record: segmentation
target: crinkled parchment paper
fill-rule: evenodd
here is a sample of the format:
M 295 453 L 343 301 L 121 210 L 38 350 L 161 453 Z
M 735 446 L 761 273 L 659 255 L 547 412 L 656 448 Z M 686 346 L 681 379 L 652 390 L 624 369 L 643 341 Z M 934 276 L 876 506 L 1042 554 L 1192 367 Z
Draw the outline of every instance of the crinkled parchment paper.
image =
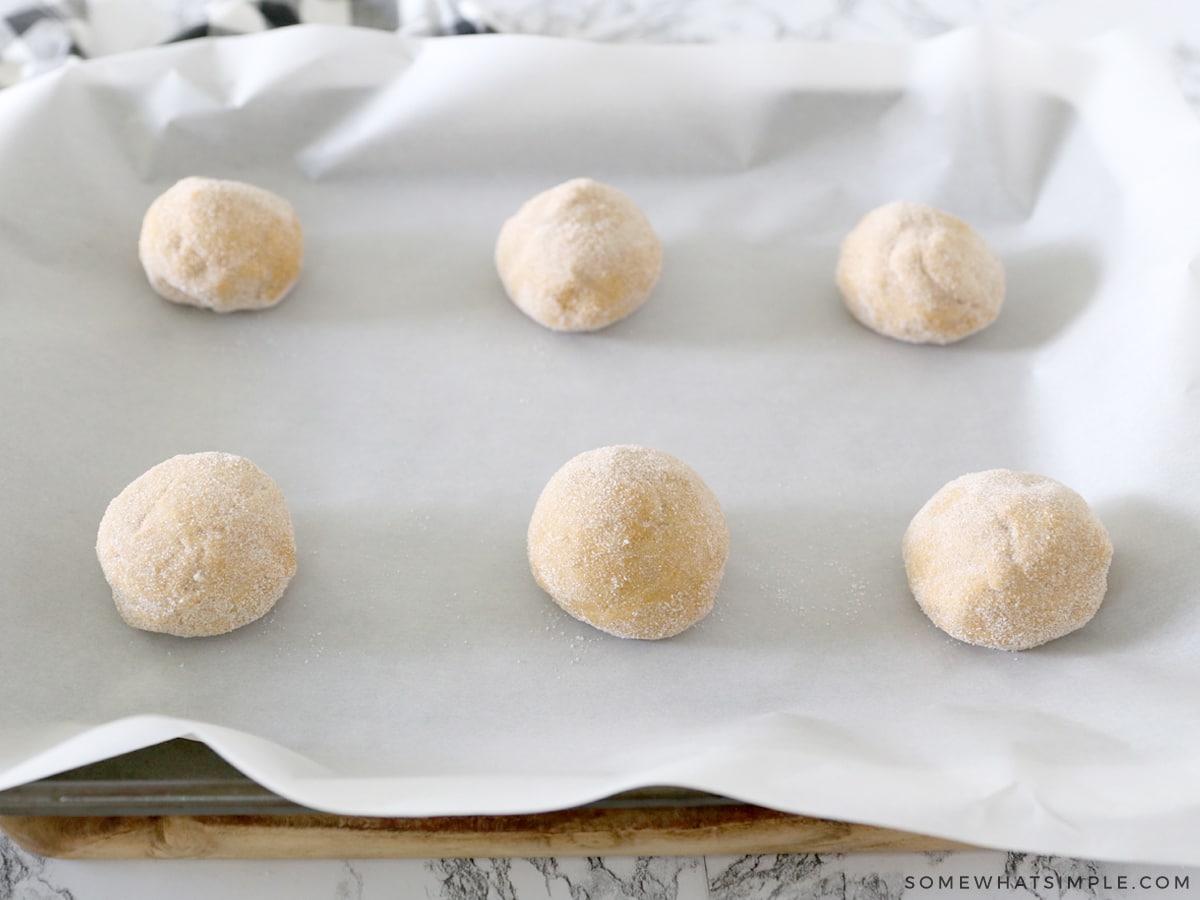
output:
M 264 785 L 311 807 L 350 814 L 508 813 L 562 807 L 648 783 L 693 786 L 792 811 L 916 830 L 983 844 L 1091 857 L 1200 864 L 1200 495 L 1196 284 L 1191 262 L 1200 244 L 1200 135 L 1157 62 L 1121 38 L 1062 48 L 976 30 L 909 47 L 798 44 L 684 47 L 605 46 L 513 36 L 407 42 L 370 31 L 297 28 L 249 38 L 187 44 L 77 66 L 0 94 L 0 414 L 0 788 L 181 734 L 202 739 Z M 524 529 L 541 486 L 575 452 L 625 441 L 659 447 L 689 461 L 721 498 L 732 530 L 732 551 L 715 613 L 681 637 L 656 644 L 613 639 L 567 617 L 535 587 L 524 558 Z M 908 519 L 948 479 L 992 466 L 1039 472 L 1069 483 L 1099 511 L 1116 545 L 1106 605 L 1088 628 L 1037 650 L 1012 655 L 959 644 L 933 628 L 909 595 L 898 550 Z M 93 553 L 95 530 L 107 501 L 144 469 L 176 453 L 215 449 L 246 454 L 280 482 L 296 522 L 300 571 L 271 616 L 226 637 L 187 641 L 133 631 L 119 621 Z M 551 334 L 521 315 L 503 295 L 491 259 L 499 224 L 533 193 L 580 174 L 621 186 L 639 202 L 665 241 L 665 275 L 642 311 L 596 335 Z M 935 204 L 973 222 L 1006 261 L 1010 294 L 1000 319 L 985 332 L 948 348 L 903 345 L 860 328 L 843 309 L 831 278 L 840 237 L 870 208 L 900 197 Z M 134 251 L 142 214 L 156 194 L 190 173 L 249 180 L 289 197 L 306 225 L 306 270 L 296 291 L 275 310 L 224 317 L 162 302 L 148 288 Z

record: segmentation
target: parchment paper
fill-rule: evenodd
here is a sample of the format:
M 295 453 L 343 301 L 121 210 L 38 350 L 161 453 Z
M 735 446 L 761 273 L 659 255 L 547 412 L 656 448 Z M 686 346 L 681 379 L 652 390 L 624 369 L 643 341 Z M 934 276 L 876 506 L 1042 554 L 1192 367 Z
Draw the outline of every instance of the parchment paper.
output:
M 248 38 L 189 44 L 80 65 L 0 95 L 0 414 L 0 630 L 0 788 L 178 735 L 200 738 L 265 786 L 310 807 L 347 814 L 513 813 L 568 806 L 637 785 L 668 784 L 705 789 L 790 811 L 896 827 L 990 845 L 1099 858 L 1200 864 L 1199 611 L 1195 250 L 1200 246 L 1200 142 L 1195 124 L 1156 62 L 1122 38 L 1053 48 L 994 32 L 968 31 L 912 47 L 821 45 L 629 47 L 508 36 L 405 42 L 383 33 L 301 27 Z M 524 529 L 549 475 L 578 451 L 625 441 L 662 448 L 690 462 L 724 503 L 733 545 L 716 612 L 679 638 L 653 644 L 612 639 L 566 616 L 533 584 L 524 557 Z M 924 501 L 951 477 L 996 466 L 1043 473 L 1073 486 L 1097 508 L 1116 545 L 1107 602 L 1084 631 L 1020 655 L 969 647 L 937 632 L 910 598 L 898 550 L 905 525 Z M 248 455 L 282 485 L 296 522 L 300 571 L 271 616 L 226 637 L 187 641 L 130 630 L 119 621 L 93 553 L 95 531 L 106 502 L 146 468 L 176 453 L 215 449 Z M 645 309 L 604 332 L 572 336 L 546 332 L 509 304 L 493 271 L 492 250 L 499 224 L 533 193 L 580 174 L 616 184 L 639 201 L 665 242 L 665 275 Z M 1002 317 L 987 331 L 948 348 L 903 345 L 860 328 L 843 309 L 831 279 L 840 238 L 870 208 L 900 197 L 932 203 L 972 221 L 1005 259 L 1010 291 Z M 142 214 L 156 194 L 187 174 L 240 178 L 285 194 L 306 225 L 306 270 L 294 294 L 272 311 L 223 317 L 166 303 L 149 290 L 134 251 Z

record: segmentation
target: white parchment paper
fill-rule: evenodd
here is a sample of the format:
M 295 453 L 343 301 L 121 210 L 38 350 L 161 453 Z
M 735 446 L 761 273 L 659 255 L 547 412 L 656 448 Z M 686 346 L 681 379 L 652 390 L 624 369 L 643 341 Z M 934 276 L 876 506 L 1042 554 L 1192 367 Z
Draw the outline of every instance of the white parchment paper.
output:
M 910 829 L 976 843 L 1089 857 L 1200 864 L 1200 675 L 1197 299 L 1192 262 L 1200 240 L 1200 138 L 1158 65 L 1122 39 L 1055 49 L 994 32 L 964 32 L 913 47 L 816 45 L 628 47 L 502 36 L 411 42 L 368 31 L 296 28 L 249 38 L 187 44 L 79 66 L 0 94 L 0 510 L 0 788 L 181 734 L 201 738 L 258 781 L 301 804 L 347 814 L 509 813 L 563 807 L 638 785 L 688 785 L 791 811 Z M 568 618 L 536 588 L 524 562 L 524 529 L 541 486 L 575 452 L 624 441 L 662 448 L 690 462 L 724 503 L 733 547 L 715 613 L 679 638 L 657 643 L 619 641 Z M 999 466 L 1048 474 L 1076 488 L 1099 511 L 1116 545 L 1107 602 L 1087 629 L 1037 650 L 1011 655 L 956 643 L 930 625 L 909 595 L 898 550 L 906 522 L 936 489 L 959 474 Z M 176 453 L 212 449 L 246 454 L 280 482 L 296 522 L 300 571 L 272 615 L 227 637 L 188 641 L 137 632 L 119 622 L 92 548 L 105 503 L 144 469 Z M 533 193 L 580 174 L 619 185 L 641 204 L 665 242 L 665 273 L 649 305 L 626 321 L 594 335 L 551 334 L 515 311 L 495 278 L 491 252 L 500 223 Z M 865 331 L 844 311 L 831 279 L 840 238 L 870 208 L 900 197 L 932 203 L 972 221 L 1005 259 L 1008 304 L 992 328 L 950 348 L 907 346 Z M 148 288 L 134 252 L 142 214 L 156 194 L 190 173 L 245 179 L 286 195 L 306 225 L 306 270 L 294 294 L 273 311 L 223 317 L 162 302 Z

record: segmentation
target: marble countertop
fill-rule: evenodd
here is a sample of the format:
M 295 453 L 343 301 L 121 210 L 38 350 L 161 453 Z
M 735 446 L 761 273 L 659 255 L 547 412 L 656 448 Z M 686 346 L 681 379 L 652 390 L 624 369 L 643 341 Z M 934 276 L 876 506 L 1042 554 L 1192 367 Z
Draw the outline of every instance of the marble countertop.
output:
M 0 899 L 148 900 L 159 897 L 342 900 L 382 897 L 422 897 L 452 900 L 615 900 L 621 898 L 744 900 L 795 898 L 1033 898 L 1200 897 L 1200 869 L 1130 865 L 992 851 L 914 854 L 790 855 L 724 857 L 491 860 L 143 861 L 83 862 L 39 858 L 23 851 L 0 835 Z M 962 26 L 990 23 L 1049 40 L 1081 38 L 1118 28 L 1134 31 L 1165 55 L 1188 102 L 1200 111 L 1200 5 L 1184 0 L 1145 0 L 1137 4 L 1110 0 L 623 0 L 465 0 L 456 6 L 465 16 L 481 15 L 500 31 L 625 41 L 686 41 L 808 39 L 907 41 L 935 35 Z M 108 22 L 133 10 L 181 21 L 222 5 L 184 0 L 92 0 L 86 5 Z M 384 24 L 431 13 L 444 15 L 455 5 L 422 0 L 354 0 L 354 20 Z M 341 0 L 298 0 L 301 11 L 311 17 L 350 20 L 349 5 Z

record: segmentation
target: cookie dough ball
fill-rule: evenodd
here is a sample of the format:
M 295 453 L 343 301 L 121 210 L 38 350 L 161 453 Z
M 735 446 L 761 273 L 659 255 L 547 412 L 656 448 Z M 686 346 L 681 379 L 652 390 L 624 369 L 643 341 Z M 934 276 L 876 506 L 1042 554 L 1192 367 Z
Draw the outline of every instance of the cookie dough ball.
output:
M 249 460 L 229 453 L 207 452 L 176 456 L 155 466 L 127 486 L 109 505 L 98 528 L 97 553 L 121 617 L 132 627 L 184 637 L 217 635 L 234 630 L 265 615 L 282 595 L 296 569 L 294 534 L 284 496 L 273 480 Z
M 535 580 L 567 613 L 603 631 L 624 638 L 659 639 L 676 635 L 703 618 L 712 608 L 728 553 L 729 533 L 725 518 L 714 494 L 688 465 L 667 453 L 638 446 L 612 446 L 585 452 L 568 461 L 550 480 L 538 499 L 528 530 L 528 556 Z
M 903 538 L 903 555 L 910 585 L 921 608 L 937 626 L 959 640 L 996 649 L 1015 650 L 1029 649 L 1079 629 L 1095 615 L 1105 595 L 1112 545 L 1104 526 L 1082 497 L 1064 485 L 1043 476 L 999 469 L 961 476 L 941 488 L 914 517 Z
M 993 322 L 999 314 L 1005 294 L 1005 276 L 1002 263 L 970 225 L 938 209 L 917 203 L 894 202 L 868 213 L 842 242 L 836 278 L 847 307 L 859 322 L 881 334 L 907 342 L 947 344 L 977 332 Z
M 220 312 L 266 308 L 277 304 L 291 289 L 300 275 L 303 247 L 302 231 L 296 212 L 286 200 L 262 188 L 239 182 L 189 176 L 175 184 L 152 203 L 144 218 L 139 243 L 139 256 L 154 291 L 173 302 L 207 308 Z
M 661 274 L 662 246 L 644 214 L 623 191 L 586 178 L 572 180 L 533 197 L 501 228 L 496 248 L 496 266 L 508 295 L 523 312 L 547 328 L 559 331 L 591 331 L 603 328 L 632 313 L 644 303 Z

